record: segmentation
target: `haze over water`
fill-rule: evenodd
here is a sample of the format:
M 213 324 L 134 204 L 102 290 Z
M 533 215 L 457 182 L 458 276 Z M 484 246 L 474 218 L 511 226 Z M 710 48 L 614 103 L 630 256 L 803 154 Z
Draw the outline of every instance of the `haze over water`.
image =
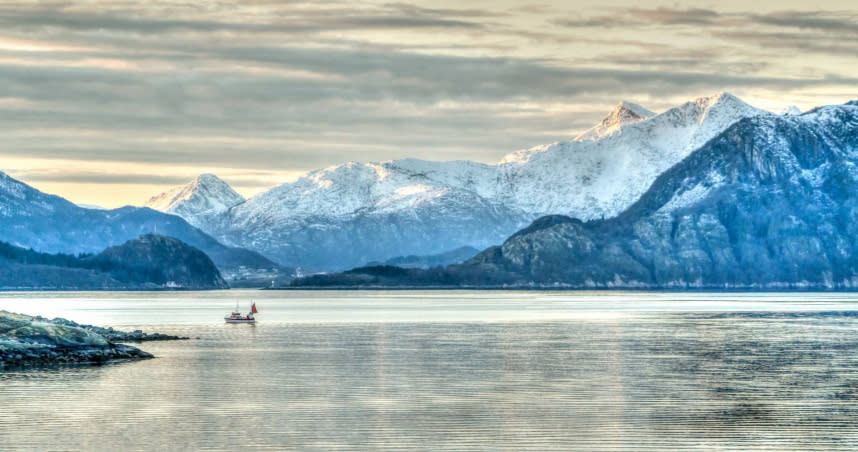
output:
M 0 449 L 143 449 L 152 450 L 319 449 L 538 450 L 697 449 L 846 450 L 858 448 L 858 294 L 733 294 L 606 292 L 345 292 L 284 292 L 228 291 L 161 293 L 0 293 L 0 309 L 67 318 L 80 322 L 191 336 L 192 340 L 139 345 L 158 359 L 93 367 L 0 373 Z M 225 325 L 222 320 L 239 299 L 245 312 L 252 297 L 261 309 L 259 325 Z

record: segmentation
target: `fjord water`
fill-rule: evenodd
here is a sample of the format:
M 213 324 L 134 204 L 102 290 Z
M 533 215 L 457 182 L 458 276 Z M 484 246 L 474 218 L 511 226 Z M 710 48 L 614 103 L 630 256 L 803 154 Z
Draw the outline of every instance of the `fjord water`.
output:
M 188 336 L 192 340 L 141 344 L 157 359 L 100 366 L 0 373 L 0 450 L 176 450 L 299 449 L 550 450 L 695 449 L 846 450 L 858 448 L 858 294 L 734 294 L 611 292 L 416 292 L 310 292 L 227 291 L 154 293 L 0 293 L 0 309 L 69 318 L 74 321 Z M 260 306 L 259 325 L 225 325 L 222 320 L 239 299 L 245 312 L 252 298 Z

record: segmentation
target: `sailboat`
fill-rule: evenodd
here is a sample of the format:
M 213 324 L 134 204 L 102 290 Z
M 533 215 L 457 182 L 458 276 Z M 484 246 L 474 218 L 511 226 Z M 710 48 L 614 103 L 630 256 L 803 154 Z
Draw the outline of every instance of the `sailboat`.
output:
M 258 313 L 255 302 L 252 302 L 250 311 L 247 315 L 243 316 L 239 311 L 238 302 L 236 302 L 236 307 L 234 311 L 228 316 L 224 317 L 225 323 L 255 323 L 255 319 L 254 314 Z

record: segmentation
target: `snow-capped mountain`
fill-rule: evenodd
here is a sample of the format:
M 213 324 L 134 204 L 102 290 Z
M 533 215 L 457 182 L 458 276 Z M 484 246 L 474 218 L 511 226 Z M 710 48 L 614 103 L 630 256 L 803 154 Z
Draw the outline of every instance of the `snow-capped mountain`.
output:
M 596 140 L 586 133 L 572 141 L 537 147 L 507 155 L 498 167 L 504 187 L 502 201 L 537 216 L 553 214 L 562 214 L 586 220 L 614 216 L 640 197 L 660 173 L 671 167 L 741 118 L 771 114 L 747 104 L 729 93 L 721 93 L 714 96 L 697 99 L 643 120 L 618 124 L 612 133 Z
M 224 212 L 230 208 L 246 200 L 224 181 L 213 174 L 202 174 L 187 184 L 169 190 L 148 200 L 143 206 L 167 213 L 178 215 L 194 225 L 205 224 L 205 219 Z
M 647 192 L 627 210 L 609 220 L 586 223 L 564 216 L 545 216 L 509 238 L 499 247 L 491 247 L 464 265 L 449 270 L 464 283 L 563 284 L 570 287 L 659 288 L 797 288 L 856 289 L 858 281 L 858 100 L 846 104 L 818 108 L 800 115 L 767 115 L 741 120 L 658 177 Z
M 314 172 L 295 182 L 277 187 L 229 210 L 206 228 L 229 243 L 246 243 L 282 262 L 300 262 L 300 266 L 317 269 L 339 269 L 407 254 L 423 255 L 437 253 L 438 249 L 451 243 L 457 246 L 474 243 L 487 245 L 530 220 L 527 215 L 490 200 L 463 186 L 483 173 L 487 166 L 469 162 L 438 163 L 412 160 L 367 164 L 351 163 Z
M 142 235 L 154 232 L 176 238 L 205 252 L 223 271 L 242 267 L 272 269 L 275 264 L 258 253 L 240 248 L 227 247 L 178 216 L 155 211 L 148 208 L 125 207 L 109 210 L 99 210 L 80 207 L 61 197 L 44 193 L 0 171 L 0 241 L 46 253 L 66 253 L 70 254 L 99 252 L 108 247 L 118 245 Z
M 328 269 L 341 269 L 396 256 L 433 254 L 463 246 L 485 247 L 500 242 L 514 231 L 543 215 L 560 214 L 589 219 L 614 216 L 640 197 L 656 177 L 740 119 L 770 113 L 754 108 L 726 92 L 701 98 L 657 114 L 629 102 L 622 102 L 597 125 L 569 142 L 556 143 L 511 153 L 494 165 L 465 161 L 440 162 L 406 159 L 375 163 L 349 163 L 314 171 L 293 182 L 281 185 L 209 218 L 189 217 L 195 224 L 224 242 L 254 249 L 279 260 L 283 264 Z

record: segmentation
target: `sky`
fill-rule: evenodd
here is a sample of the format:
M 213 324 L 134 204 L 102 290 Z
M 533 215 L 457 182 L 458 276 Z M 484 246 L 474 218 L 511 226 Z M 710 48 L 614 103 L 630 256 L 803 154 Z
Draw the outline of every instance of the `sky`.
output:
M 758 107 L 777 111 L 794 104 L 803 109 L 858 99 L 858 5 L 850 1 L 743 0 L 651 2 L 599 0 L 550 2 L 497 0 L 390 2 L 318 1 L 95 1 L 81 2 L 0 2 L 0 170 L 47 192 L 78 202 L 113 207 L 142 203 L 151 196 L 207 172 L 219 175 L 246 196 L 296 178 L 306 171 L 352 161 L 379 161 L 407 157 L 437 160 L 467 159 L 493 163 L 512 151 L 569 138 L 596 123 L 621 100 L 630 100 L 657 112 L 698 97 L 727 91 Z

